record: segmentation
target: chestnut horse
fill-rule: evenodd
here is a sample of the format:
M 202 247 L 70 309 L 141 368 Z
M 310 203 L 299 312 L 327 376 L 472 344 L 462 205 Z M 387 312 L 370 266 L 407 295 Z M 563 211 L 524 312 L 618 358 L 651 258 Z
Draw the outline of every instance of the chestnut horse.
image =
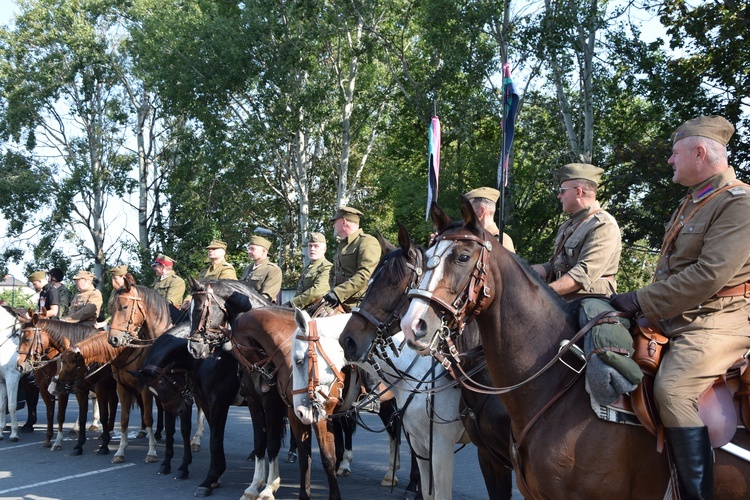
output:
M 83 454 L 83 446 L 86 441 L 86 420 L 88 411 L 89 391 L 93 391 L 96 395 L 99 407 L 103 431 L 101 437 L 102 442 L 96 454 L 103 455 L 109 454 L 109 444 L 114 425 L 118 400 L 115 383 L 110 364 L 123 349 L 111 347 L 107 341 L 107 332 L 100 331 L 78 342 L 62 352 L 58 360 L 57 372 L 47 390 L 54 395 L 75 393 L 79 408 L 79 431 L 77 443 L 71 455 L 77 456 Z
M 405 227 L 400 226 L 398 236 L 399 249 L 382 240 L 384 256 L 372 276 L 367 294 L 342 332 L 339 341 L 344 350 L 347 360 L 359 364 L 373 363 L 373 355 L 382 359 L 387 344 L 394 333 L 400 329 L 398 320 L 406 311 L 408 304 L 405 292 L 419 281 L 424 271 L 426 260 L 423 248 L 415 246 Z M 512 468 L 509 456 L 510 419 L 506 410 L 498 397 L 480 393 L 462 385 L 460 412 L 464 426 L 473 444 L 477 446 L 478 460 L 490 499 L 512 498 Z M 488 371 L 484 366 L 484 356 L 476 354 L 462 361 L 464 371 L 472 373 L 472 379 L 484 385 L 491 385 Z M 478 346 L 478 331 L 473 335 L 463 335 L 459 341 L 461 351 L 475 350 Z
M 149 463 L 157 462 L 156 443 L 153 428 L 153 395 L 146 387 L 140 388 L 136 374 L 142 365 L 148 350 L 156 338 L 170 328 L 171 322 L 169 302 L 151 289 L 141 285 L 132 285 L 126 280 L 124 286 L 115 291 L 115 299 L 112 307 L 108 340 L 113 347 L 126 347 L 125 353 L 112 361 L 112 369 L 117 385 L 117 390 L 121 406 L 121 438 L 119 447 L 111 461 L 113 463 L 123 463 L 128 442 L 128 429 L 131 408 L 139 393 L 143 404 L 142 419 L 145 425 L 149 443 L 149 447 L 144 462 Z
M 156 339 L 148 354 L 140 371 L 140 378 L 161 401 L 166 412 L 165 421 L 168 448 L 160 470 L 161 474 L 168 474 L 173 453 L 169 448 L 175 431 L 175 416 L 180 416 L 180 428 L 184 444 L 189 440 L 193 399 L 205 413 L 210 426 L 210 462 L 207 476 L 195 492 L 196 497 L 207 497 L 219 484 L 219 479 L 226 469 L 226 462 L 223 443 L 229 407 L 235 402 L 240 386 L 237 370 L 237 362 L 233 356 L 221 350 L 203 359 L 195 359 L 187 349 L 188 339 L 191 329 L 190 324 L 182 323 Z M 186 479 L 191 458 L 189 446 L 185 446 L 186 452 L 178 471 L 177 479 Z
M 68 401 L 68 394 L 62 394 L 57 399 L 59 403 L 57 419 L 58 429 L 54 443 L 50 442 L 52 438 L 55 406 L 55 396 L 49 393 L 48 387 L 56 373 L 57 369 L 56 358 L 72 344 L 76 343 L 96 333 L 96 328 L 75 323 L 64 322 L 57 320 L 39 318 L 37 314 L 33 314 L 30 321 L 22 325 L 18 348 L 17 369 L 25 375 L 33 370 L 34 378 L 46 407 L 47 413 L 47 428 L 43 447 L 49 447 L 53 451 L 58 451 L 62 449 L 64 419 Z
M 409 292 L 412 304 L 400 323 L 414 349 L 427 356 L 435 346 L 450 326 L 459 331 L 470 319 L 476 319 L 491 376 L 511 417 L 514 467 L 519 488 L 526 498 L 663 498 L 670 478 L 667 456 L 656 452 L 656 440 L 642 427 L 601 421 L 590 408 L 590 397 L 584 386 L 584 378 L 561 363 L 549 363 L 557 357 L 561 342 L 572 338 L 578 330 L 578 314 L 574 304 L 565 302 L 527 266 L 497 243 L 481 226 L 468 199 L 461 198 L 462 222 L 453 223 L 436 204 L 431 208 L 433 223 L 440 233 L 434 246 L 427 251 L 427 270 L 419 286 Z M 750 494 L 750 466 L 741 459 L 717 450 L 714 486 L 714 498 L 748 498 Z M 748 432 L 743 430 L 737 432 L 738 442 L 748 445 Z

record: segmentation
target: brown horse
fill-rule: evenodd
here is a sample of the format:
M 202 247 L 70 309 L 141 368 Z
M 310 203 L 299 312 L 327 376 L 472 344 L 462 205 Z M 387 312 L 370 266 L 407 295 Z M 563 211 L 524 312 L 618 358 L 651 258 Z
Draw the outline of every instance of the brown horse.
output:
M 55 401 L 54 395 L 50 394 L 48 387 L 56 373 L 57 369 L 56 358 L 73 343 L 79 342 L 97 332 L 95 328 L 74 323 L 70 323 L 47 319 L 39 318 L 37 314 L 33 314 L 30 321 L 23 324 L 21 328 L 21 336 L 19 340 L 17 366 L 18 370 L 25 374 L 33 371 L 34 378 L 46 407 L 47 413 L 47 425 L 44 446 L 51 448 L 54 452 L 62 449 L 64 419 L 68 401 L 68 395 L 64 394 L 58 397 L 59 405 L 57 418 L 58 430 L 54 445 L 52 442 Z
M 132 285 L 126 280 L 124 286 L 115 292 L 115 298 L 112 308 L 108 341 L 114 347 L 126 347 L 125 351 L 112 362 L 112 371 L 117 384 L 117 390 L 121 405 L 121 438 L 119 447 L 111 462 L 120 463 L 124 461 L 125 453 L 128 443 L 128 430 L 131 406 L 139 393 L 143 404 L 142 415 L 149 441 L 149 448 L 144 461 L 150 463 L 157 462 L 156 441 L 153 430 L 153 394 L 145 387 L 139 387 L 139 380 L 135 374 L 141 369 L 148 349 L 157 337 L 166 331 L 171 325 L 169 303 L 152 289 L 138 285 Z
M 434 247 L 427 251 L 428 269 L 418 288 L 410 291 L 411 304 L 401 324 L 413 347 L 427 355 L 439 340 L 435 332 L 445 335 L 447 327 L 459 330 L 472 318 L 476 318 L 492 379 L 511 417 L 514 467 L 519 488 L 526 498 L 663 498 L 669 482 L 669 468 L 666 455 L 657 453 L 655 439 L 642 427 L 604 422 L 593 413 L 582 377 L 561 363 L 548 363 L 556 357 L 561 342 L 572 338 L 578 330 L 576 305 L 565 302 L 536 276 L 530 268 L 504 249 L 482 228 L 468 200 L 461 198 L 462 222 L 452 224 L 440 207 L 432 206 L 433 222 L 440 232 Z M 750 466 L 741 459 L 717 450 L 714 487 L 715 498 L 748 498 L 750 494 Z M 750 442 L 747 431 L 738 431 L 738 441 L 745 446 Z
M 101 437 L 102 443 L 97 453 L 101 455 L 107 455 L 115 418 L 118 401 L 115 382 L 110 364 L 122 352 L 124 348 L 112 348 L 107 341 L 107 332 L 98 332 L 63 351 L 58 360 L 57 373 L 50 384 L 48 390 L 51 394 L 75 394 L 79 405 L 79 433 L 77 443 L 71 455 L 81 455 L 86 438 L 86 420 L 88 411 L 89 391 L 94 391 L 100 410 L 103 431 Z
M 408 302 L 405 292 L 418 283 L 425 269 L 424 249 L 415 246 L 405 227 L 400 226 L 398 236 L 399 249 L 381 240 L 385 255 L 374 272 L 366 296 L 342 332 L 339 340 L 348 361 L 360 364 L 384 361 L 372 358 L 377 355 L 381 360 L 389 339 L 400 329 L 399 320 L 406 311 Z M 499 398 L 474 391 L 466 387 L 462 387 L 461 409 L 462 421 L 471 440 L 477 447 L 479 462 L 490 498 L 512 498 L 512 475 L 509 454 L 510 418 Z M 473 368 L 482 366 L 485 358 L 480 355 L 463 360 L 464 370 L 472 373 L 472 379 L 487 385 L 492 384 L 486 367 L 477 371 Z M 478 332 L 473 336 L 465 335 L 461 337 L 461 351 L 468 351 L 477 347 Z M 472 337 L 474 342 L 467 342 Z

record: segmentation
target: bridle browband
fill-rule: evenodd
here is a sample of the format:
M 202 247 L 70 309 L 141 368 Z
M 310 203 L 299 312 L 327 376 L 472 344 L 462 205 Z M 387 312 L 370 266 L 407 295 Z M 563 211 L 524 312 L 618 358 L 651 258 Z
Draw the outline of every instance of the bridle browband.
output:
M 467 282 L 462 291 L 458 293 L 453 301 L 449 302 L 437 296 L 432 292 L 415 288 L 410 289 L 407 294 L 407 298 L 419 298 L 436 304 L 453 318 L 451 325 L 460 334 L 467 323 L 479 316 L 486 306 L 491 295 L 491 290 L 487 283 L 487 261 L 489 253 L 493 248 L 492 242 L 470 233 L 460 233 L 448 235 L 439 235 L 436 239 L 436 243 L 443 241 L 472 241 L 480 245 L 480 253 Z M 434 269 L 440 262 L 441 256 L 433 255 L 427 262 L 427 270 Z M 442 253 L 447 252 L 453 244 Z
M 110 324 L 109 331 L 124 332 L 122 338 L 126 343 L 121 347 L 127 347 L 140 348 L 149 347 L 156 339 L 141 339 L 140 335 L 146 316 L 142 304 L 143 298 L 133 295 L 118 295 L 116 300 L 125 299 L 129 299 L 133 301 L 133 306 L 131 309 L 130 315 L 124 329 L 118 325 Z M 144 319 L 140 324 L 136 324 L 135 317 L 137 311 L 139 311 Z

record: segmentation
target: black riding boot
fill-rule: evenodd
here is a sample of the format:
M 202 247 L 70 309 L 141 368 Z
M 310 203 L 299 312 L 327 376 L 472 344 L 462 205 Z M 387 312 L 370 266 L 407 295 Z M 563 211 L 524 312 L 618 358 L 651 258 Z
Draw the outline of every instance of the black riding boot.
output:
M 698 499 L 713 499 L 713 452 L 707 427 L 691 427 L 689 428 L 666 428 L 666 440 L 670 450 L 673 461 L 676 467 L 679 480 L 680 498 L 689 500 Z

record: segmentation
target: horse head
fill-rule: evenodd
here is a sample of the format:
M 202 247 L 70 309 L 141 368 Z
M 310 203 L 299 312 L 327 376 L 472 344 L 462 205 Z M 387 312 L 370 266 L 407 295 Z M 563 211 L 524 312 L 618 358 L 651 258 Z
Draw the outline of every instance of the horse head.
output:
M 152 290 L 144 286 L 132 285 L 126 280 L 123 286 L 115 292 L 115 299 L 112 307 L 108 340 L 113 347 L 124 347 L 138 345 L 148 345 L 171 325 L 171 320 L 167 301 Z
M 343 352 L 338 342 L 339 335 L 350 315 L 338 315 L 311 320 L 310 316 L 303 310 L 295 309 L 296 331 L 292 337 L 291 354 L 293 378 L 293 407 L 296 415 L 303 424 L 310 425 L 326 418 L 341 401 L 345 379 L 340 369 L 346 364 Z
M 388 247 L 381 241 L 384 251 L 390 248 L 374 271 L 366 294 L 359 307 L 355 308 L 351 319 L 343 331 L 339 340 L 348 361 L 363 361 L 370 358 L 375 348 L 382 347 L 399 329 L 399 319 L 408 306 L 407 291 L 418 284 L 423 273 L 424 263 L 424 250 L 414 244 L 407 230 L 403 225 L 399 225 L 398 247 Z
M 59 358 L 57 371 L 49 385 L 48 390 L 51 394 L 68 393 L 73 392 L 74 384 L 77 380 L 83 380 L 86 375 L 87 368 L 80 350 L 76 347 L 72 346 L 61 353 Z
M 488 270 L 488 262 L 491 251 L 502 252 L 501 247 L 481 225 L 469 200 L 462 196 L 461 203 L 462 223 L 452 223 L 440 207 L 434 203 L 430 209 L 433 223 L 439 233 L 434 244 L 426 253 L 427 262 L 424 276 L 419 285 L 408 292 L 411 303 L 401 322 L 401 326 L 410 346 L 425 356 L 440 348 L 441 341 L 454 330 L 460 334 L 466 324 L 481 314 L 495 298 L 494 280 Z
M 41 365 L 50 347 L 49 337 L 47 333 L 39 324 L 39 316 L 35 313 L 31 313 L 31 317 L 29 321 L 22 324 L 18 344 L 17 370 L 26 375 Z

